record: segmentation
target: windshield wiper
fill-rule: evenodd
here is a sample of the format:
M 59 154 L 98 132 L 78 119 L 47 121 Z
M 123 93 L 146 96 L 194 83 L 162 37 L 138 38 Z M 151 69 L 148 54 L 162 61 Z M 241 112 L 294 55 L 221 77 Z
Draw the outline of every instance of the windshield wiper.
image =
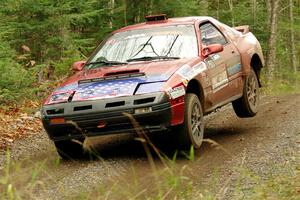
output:
M 90 66 L 90 67 L 89 68 L 89 69 L 94 67 L 89 65 L 95 65 L 100 64 L 107 65 L 111 66 L 109 65 L 125 65 L 129 63 L 126 62 L 112 61 L 107 61 L 101 60 L 103 61 L 99 61 L 91 62 L 87 64 L 86 65 L 86 66 Z
M 144 56 L 146 57 L 143 57 L 128 59 L 127 62 L 139 61 L 143 61 L 158 60 L 167 60 L 176 59 L 180 59 L 180 57 L 163 56 Z

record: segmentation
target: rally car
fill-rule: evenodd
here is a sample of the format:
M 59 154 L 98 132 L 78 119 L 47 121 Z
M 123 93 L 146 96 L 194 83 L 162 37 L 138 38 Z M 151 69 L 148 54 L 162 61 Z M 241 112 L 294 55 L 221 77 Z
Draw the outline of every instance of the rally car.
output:
M 258 110 L 258 90 L 261 85 L 259 79 L 261 70 L 264 65 L 263 53 L 259 42 L 246 26 L 232 28 L 210 17 L 195 17 L 169 18 L 165 15 L 146 16 L 146 22 L 125 27 L 115 31 L 94 51 L 87 61 L 79 61 L 73 64 L 74 75 L 69 78 L 46 99 L 42 108 L 42 119 L 44 127 L 50 138 L 55 144 L 59 154 L 63 158 L 77 158 L 85 152 L 78 141 L 82 141 L 87 137 L 126 133 L 133 133 L 137 130 L 128 116 L 132 116 L 146 133 L 172 131 L 171 137 L 177 138 L 180 147 L 190 147 L 199 148 L 203 140 L 204 130 L 204 124 L 203 115 L 207 114 L 222 106 L 232 102 L 235 113 L 240 117 L 254 117 Z

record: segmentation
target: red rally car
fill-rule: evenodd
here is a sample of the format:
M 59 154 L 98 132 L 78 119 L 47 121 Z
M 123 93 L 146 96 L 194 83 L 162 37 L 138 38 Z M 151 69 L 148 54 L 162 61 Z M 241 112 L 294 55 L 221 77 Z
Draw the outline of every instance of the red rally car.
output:
M 248 26 L 244 26 L 232 28 L 210 17 L 188 17 L 167 19 L 166 15 L 146 16 L 146 22 L 122 28 L 114 32 L 104 41 L 98 47 L 87 61 L 74 62 L 73 69 L 76 73 L 55 90 L 45 101 L 42 108 L 42 119 L 44 127 L 50 138 L 55 144 L 59 154 L 63 158 L 77 158 L 84 153 L 82 146 L 73 140 L 83 141 L 86 137 L 135 132 L 135 128 L 128 117 L 124 113 L 131 114 L 145 131 L 150 133 L 160 131 L 173 130 L 173 137 L 177 138 L 181 147 L 188 147 L 193 146 L 198 149 L 202 143 L 204 132 L 204 115 L 220 107 L 232 102 L 235 113 L 240 117 L 253 117 L 257 113 L 258 105 L 258 90 L 260 86 L 259 78 L 261 69 L 264 65 L 264 60 L 260 43 L 249 30 Z

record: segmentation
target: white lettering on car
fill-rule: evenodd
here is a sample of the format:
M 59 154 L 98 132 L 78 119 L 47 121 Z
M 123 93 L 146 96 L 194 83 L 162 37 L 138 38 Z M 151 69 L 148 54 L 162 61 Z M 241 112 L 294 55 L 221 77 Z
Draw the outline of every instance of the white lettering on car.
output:
M 203 62 L 201 62 L 192 67 L 188 65 L 184 65 L 178 70 L 177 74 L 178 74 L 183 77 L 183 78 L 187 80 L 191 80 L 193 78 L 197 75 L 201 73 L 207 69 L 207 67 L 205 63 Z
M 169 96 L 173 99 L 177 99 L 177 98 L 185 95 L 185 89 L 183 85 L 176 87 L 172 89 L 169 89 L 168 92 Z
M 215 92 L 224 87 L 228 84 L 227 72 L 225 71 L 223 71 L 223 72 L 212 78 L 212 88 L 214 91 Z

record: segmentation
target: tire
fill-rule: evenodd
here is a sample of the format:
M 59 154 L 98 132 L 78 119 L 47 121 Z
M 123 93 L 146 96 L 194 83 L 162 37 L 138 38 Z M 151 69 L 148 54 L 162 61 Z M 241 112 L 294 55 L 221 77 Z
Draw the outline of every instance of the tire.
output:
M 84 139 L 76 139 L 78 140 L 74 140 L 56 141 L 54 142 L 57 151 L 61 158 L 65 160 L 78 159 L 83 157 L 84 155 L 84 150 L 83 145 Z
M 191 147 L 192 146 L 197 149 L 201 146 L 203 140 L 204 134 L 204 121 L 202 107 L 198 97 L 194 94 L 190 93 L 187 93 L 185 99 L 185 108 L 184 123 L 178 127 L 177 132 L 178 137 L 178 141 L 177 141 L 180 148 L 186 150 L 190 149 Z
M 237 116 L 242 118 L 253 117 L 257 114 L 258 109 L 259 95 L 259 85 L 256 73 L 251 69 L 251 70 L 245 81 L 243 91 L 243 96 L 240 98 L 232 102 L 233 107 L 235 112 Z

